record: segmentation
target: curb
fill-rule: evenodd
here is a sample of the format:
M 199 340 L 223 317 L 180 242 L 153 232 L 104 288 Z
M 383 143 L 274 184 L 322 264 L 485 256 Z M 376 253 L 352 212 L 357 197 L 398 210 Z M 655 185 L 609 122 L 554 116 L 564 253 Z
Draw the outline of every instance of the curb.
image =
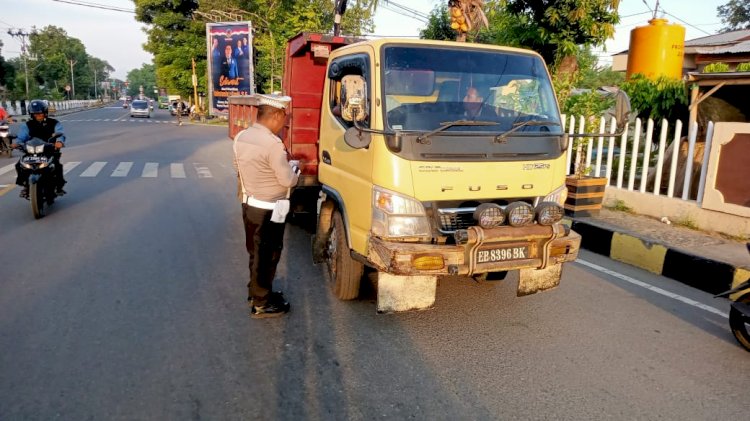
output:
M 571 219 L 571 228 L 582 236 L 581 248 L 677 281 L 700 290 L 714 295 L 727 290 L 750 277 L 750 270 L 720 261 L 692 254 L 661 243 L 647 240 L 592 223 Z

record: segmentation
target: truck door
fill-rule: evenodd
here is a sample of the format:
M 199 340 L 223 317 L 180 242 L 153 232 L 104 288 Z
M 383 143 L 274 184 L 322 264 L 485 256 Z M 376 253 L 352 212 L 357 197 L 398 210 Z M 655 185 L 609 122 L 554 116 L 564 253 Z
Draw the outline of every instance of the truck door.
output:
M 362 254 L 365 250 L 367 238 L 370 232 L 372 192 L 372 148 L 353 149 L 344 142 L 344 132 L 354 124 L 342 118 L 342 97 L 343 77 L 352 75 L 364 77 L 366 85 L 366 96 L 364 105 L 365 119 L 357 124 L 370 128 L 373 120 L 373 106 L 372 101 L 374 89 L 372 77 L 372 54 L 364 51 L 332 59 L 329 65 L 326 83 L 326 93 L 322 109 L 321 120 L 320 160 L 319 175 L 321 182 L 339 196 L 351 247 Z

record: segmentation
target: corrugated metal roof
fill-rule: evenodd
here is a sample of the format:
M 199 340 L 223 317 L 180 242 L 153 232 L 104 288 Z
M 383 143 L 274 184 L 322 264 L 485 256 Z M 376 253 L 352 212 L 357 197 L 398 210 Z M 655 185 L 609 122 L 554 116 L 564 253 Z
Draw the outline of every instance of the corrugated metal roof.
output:
M 709 54 L 728 54 L 745 53 L 750 52 L 750 40 L 742 41 L 738 43 L 722 46 L 698 46 L 690 47 L 686 46 L 685 51 L 686 53 Z
M 750 29 L 734 31 L 712 35 L 707 36 L 686 41 L 685 44 L 686 47 L 715 46 L 720 45 L 733 44 L 750 38 Z

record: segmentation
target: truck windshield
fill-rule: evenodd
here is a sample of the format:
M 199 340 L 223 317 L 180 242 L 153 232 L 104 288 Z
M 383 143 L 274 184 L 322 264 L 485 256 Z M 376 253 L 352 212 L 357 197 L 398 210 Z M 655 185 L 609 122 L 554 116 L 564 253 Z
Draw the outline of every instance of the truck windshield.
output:
M 414 131 L 432 131 L 453 121 L 478 121 L 497 124 L 465 125 L 450 126 L 446 131 L 498 132 L 508 131 L 526 121 L 547 121 L 550 125 L 526 124 L 519 131 L 531 132 L 560 133 L 560 117 L 552 87 L 543 61 L 537 56 L 520 52 L 510 52 L 469 48 L 443 47 L 410 45 L 410 46 L 384 46 L 383 87 L 387 127 L 393 130 Z

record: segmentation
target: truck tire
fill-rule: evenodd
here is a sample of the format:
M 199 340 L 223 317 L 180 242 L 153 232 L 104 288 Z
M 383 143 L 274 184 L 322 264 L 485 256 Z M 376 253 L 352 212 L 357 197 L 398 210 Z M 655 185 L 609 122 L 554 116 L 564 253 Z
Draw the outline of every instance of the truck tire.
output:
M 363 274 L 364 268 L 363 264 L 352 259 L 346 237 L 346 231 L 341 214 L 338 210 L 333 213 L 332 225 L 327 244 L 328 253 L 326 261 L 332 292 L 339 300 L 351 300 L 355 299 L 359 296 L 360 282 Z

